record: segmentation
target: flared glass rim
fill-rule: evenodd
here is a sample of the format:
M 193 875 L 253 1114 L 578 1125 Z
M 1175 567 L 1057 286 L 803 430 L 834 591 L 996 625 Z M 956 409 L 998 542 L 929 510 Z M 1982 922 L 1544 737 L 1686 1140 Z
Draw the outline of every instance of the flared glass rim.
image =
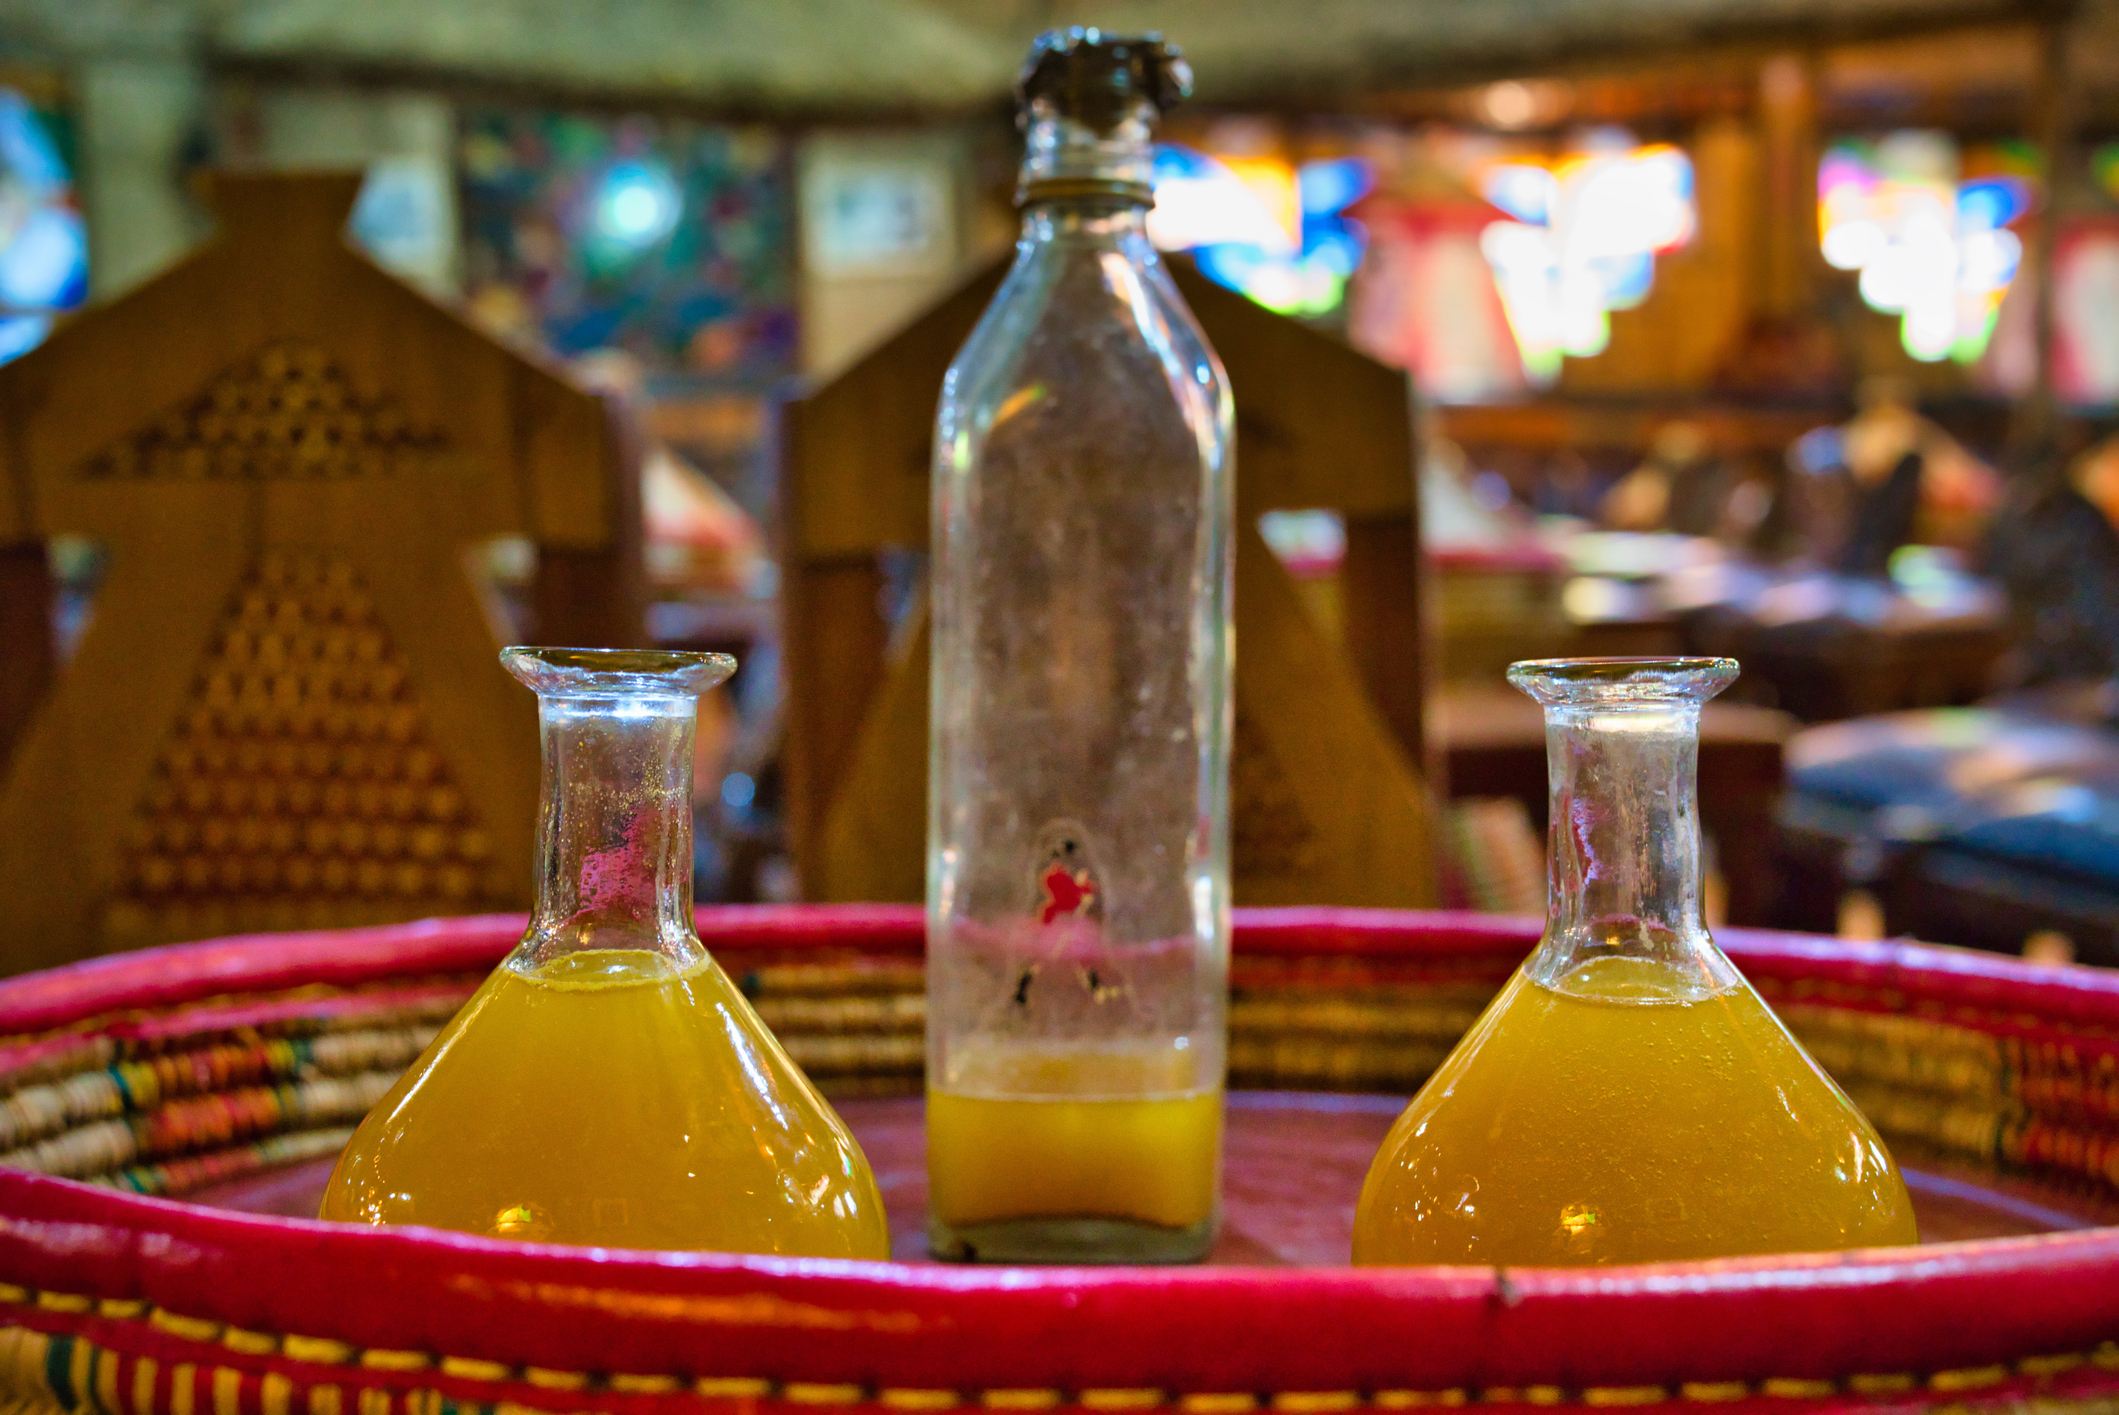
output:
M 1724 657 L 1602 657 L 1518 661 L 1507 669 L 1507 681 L 1540 703 L 1549 706 L 1583 705 L 1604 708 L 1626 705 L 1648 707 L 1704 703 L 1734 682 L 1741 671 L 1737 660 Z
M 732 655 L 702 651 L 571 648 L 517 645 L 502 649 L 499 660 L 509 673 L 543 697 L 696 698 L 728 679 L 739 665 Z

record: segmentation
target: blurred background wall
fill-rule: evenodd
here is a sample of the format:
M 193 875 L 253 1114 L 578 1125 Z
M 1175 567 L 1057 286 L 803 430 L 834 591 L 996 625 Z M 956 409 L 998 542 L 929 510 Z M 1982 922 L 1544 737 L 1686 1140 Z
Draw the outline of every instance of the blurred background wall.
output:
M 361 169 L 366 178 L 347 236 L 385 267 L 492 335 L 629 399 L 647 439 L 648 638 L 739 651 L 747 667 L 702 739 L 703 891 L 728 898 L 785 897 L 800 889 L 778 828 L 780 405 L 843 371 L 1008 250 L 1015 228 L 1011 77 L 1036 32 L 1068 22 L 1166 31 L 1194 61 L 1199 91 L 1166 125 L 1151 234 L 1212 279 L 1407 372 L 1419 392 L 1434 703 L 1444 725 L 1481 715 L 1451 694 L 1532 653 L 1741 649 L 1751 666 L 1739 696 L 1805 720 L 1950 704 L 2119 669 L 2119 638 L 2088 609 L 2057 630 L 2023 579 L 1994 548 L 2011 496 L 2065 484 L 2109 521 L 2119 507 L 2119 216 L 2119 4 L 2043 0 L 1318 0 L 1299 6 L 1180 0 L 610 0 L 0 0 L 0 359 L 31 349 L 59 321 L 150 278 L 211 233 L 194 184 L 207 169 Z M 1322 625 L 1335 626 L 1346 527 L 1330 512 L 1288 511 L 1261 526 Z M 1537 907 L 1535 840 L 1478 807 L 1459 819 L 1485 902 Z M 526 634 L 534 550 L 498 542 L 478 552 L 497 617 Z M 54 543 L 61 653 L 94 604 L 99 548 Z M 1907 520 L 1872 546 L 1851 506 L 1919 453 Z M 877 614 L 895 626 L 919 595 L 920 550 L 886 551 Z

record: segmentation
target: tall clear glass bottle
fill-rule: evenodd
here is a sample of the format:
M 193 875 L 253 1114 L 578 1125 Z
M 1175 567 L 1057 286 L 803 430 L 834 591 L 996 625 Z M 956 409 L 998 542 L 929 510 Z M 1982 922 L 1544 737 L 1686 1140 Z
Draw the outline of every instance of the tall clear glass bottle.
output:
M 1223 371 L 1145 235 L 1153 123 L 1190 85 L 1177 51 L 1156 37 L 1123 38 L 1075 28 L 1039 39 L 1019 83 L 1028 148 L 1019 191 L 1024 223 L 1013 269 L 948 373 L 937 417 L 932 513 L 933 682 L 928 876 L 930 1249 L 943 1258 L 1018 1261 L 1189 1261 L 1205 1256 L 1218 1222 L 1228 923 L 1227 766 L 1231 724 L 1232 407 Z
M 538 694 L 543 754 L 536 907 L 522 941 L 362 1123 L 332 1172 L 320 1216 L 376 1224 L 414 1223 L 490 1236 L 628 1248 L 714 1250 L 826 1257 L 888 1258 L 890 1245 L 881 1197 L 859 1145 L 699 942 L 692 924 L 692 767 L 697 698 L 735 669 L 725 654 L 509 648 L 503 664 Z
M 1513 664 L 1508 679 L 1545 706 L 1550 775 L 1550 894 L 1544 939 L 1401 1115 L 1377 1155 L 1358 1204 L 1352 1255 L 1358 1264 L 1596 1265 L 1906 1244 L 1917 1241 L 1908 1188 L 1872 1126 L 1789 1033 L 1711 939 L 1703 917 L 1697 757 L 1701 705 L 1737 677 L 1732 659 L 1542 661 Z

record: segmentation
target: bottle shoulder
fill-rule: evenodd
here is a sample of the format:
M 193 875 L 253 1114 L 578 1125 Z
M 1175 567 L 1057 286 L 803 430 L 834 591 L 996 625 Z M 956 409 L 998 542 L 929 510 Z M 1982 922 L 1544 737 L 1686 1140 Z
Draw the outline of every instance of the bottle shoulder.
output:
M 1227 379 L 1220 362 L 1159 257 L 1141 240 L 1138 250 L 1099 242 L 1027 242 L 947 372 L 939 414 L 945 428 L 967 421 L 977 424 L 1028 387 L 1081 389 L 1097 383 L 1136 384 L 1142 374 L 1160 371 L 1160 381 L 1191 410 L 1226 422 Z

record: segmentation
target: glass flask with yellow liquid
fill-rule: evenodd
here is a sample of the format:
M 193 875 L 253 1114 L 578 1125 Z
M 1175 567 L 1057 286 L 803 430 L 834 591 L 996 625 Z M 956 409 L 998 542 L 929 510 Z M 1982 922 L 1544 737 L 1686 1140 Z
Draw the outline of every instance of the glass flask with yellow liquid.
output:
M 1514 664 L 1508 679 L 1545 706 L 1551 795 L 1549 916 L 1543 940 L 1400 1116 L 1371 1166 L 1357 1208 L 1352 1257 L 1357 1264 L 1599 1265 L 1917 1243 L 1914 1214 L 1904 1180 L 1872 1126 L 1794 1039 L 1710 938 L 1701 909 L 1701 841 L 1695 790 L 1700 707 L 1738 675 L 1731 659 L 1542 661 Z
M 322 1218 L 379 1224 L 419 1224 L 482 1235 L 611 1247 L 887 1259 L 889 1246 L 883 1203 L 858 1143 L 701 945 L 692 927 L 692 766 L 697 699 L 735 668 L 724 654 L 512 648 L 502 655 L 507 670 L 538 693 L 544 762 L 536 908 L 524 938 L 363 1122 L 334 1169 L 321 1208 Z

